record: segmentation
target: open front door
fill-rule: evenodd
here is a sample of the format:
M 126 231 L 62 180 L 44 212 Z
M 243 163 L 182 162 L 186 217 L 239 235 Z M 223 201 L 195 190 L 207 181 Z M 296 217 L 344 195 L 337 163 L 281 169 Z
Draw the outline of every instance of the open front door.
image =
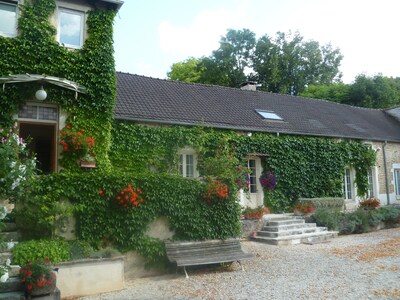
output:
M 37 167 L 45 174 L 55 172 L 56 168 L 56 124 L 42 123 L 19 122 L 19 136 L 28 142 L 27 147 L 31 152 L 35 153 L 38 163 Z

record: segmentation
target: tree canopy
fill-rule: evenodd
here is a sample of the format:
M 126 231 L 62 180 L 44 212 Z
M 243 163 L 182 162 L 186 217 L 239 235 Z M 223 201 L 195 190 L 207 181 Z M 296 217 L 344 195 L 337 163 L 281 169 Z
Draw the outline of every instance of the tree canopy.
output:
M 300 95 L 306 97 L 331 100 L 332 101 L 355 106 L 375 108 L 389 108 L 400 104 L 400 78 L 385 77 L 381 75 L 377 75 L 370 77 L 363 74 L 357 76 L 353 84 L 318 85 L 311 85 L 304 90 Z
M 226 36 L 221 37 L 219 48 L 213 51 L 209 57 L 192 58 L 173 64 L 167 75 L 169 79 L 185 81 L 220 85 L 234 87 L 239 87 L 241 83 L 249 80 L 256 81 L 261 85 L 260 89 L 266 91 L 296 95 L 304 91 L 307 86 L 315 84 L 331 84 L 340 80 L 341 74 L 339 70 L 340 63 L 343 57 L 338 49 L 329 44 L 321 46 L 317 41 L 305 41 L 299 33 L 287 33 L 277 32 L 275 38 L 265 35 L 257 40 L 254 32 L 247 29 L 238 30 L 228 29 Z

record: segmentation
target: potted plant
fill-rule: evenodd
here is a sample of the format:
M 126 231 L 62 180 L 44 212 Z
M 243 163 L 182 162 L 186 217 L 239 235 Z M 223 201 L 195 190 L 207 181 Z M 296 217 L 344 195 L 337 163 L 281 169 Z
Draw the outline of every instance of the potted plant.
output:
M 314 204 L 312 202 L 308 201 L 304 202 L 298 202 L 295 207 L 294 210 L 294 214 L 297 215 L 303 215 L 312 214 L 315 210 L 316 209 Z
M 242 211 L 242 215 L 244 219 L 260 219 L 262 218 L 264 214 L 269 214 L 270 212 L 269 208 L 268 207 L 264 207 L 260 206 L 256 208 L 253 208 L 247 207 Z
M 380 201 L 376 198 L 371 198 L 360 202 L 359 205 L 359 206 L 361 209 L 370 210 L 375 209 L 380 206 Z
M 62 153 L 63 157 L 78 162 L 81 167 L 92 168 L 96 166 L 95 156 L 94 155 L 94 149 L 95 141 L 93 137 L 86 134 L 84 129 L 76 130 L 71 127 L 71 125 L 66 125 L 64 129 L 60 131 L 60 143 L 62 147 L 63 152 Z
M 56 275 L 50 262 L 47 258 L 44 260 L 40 259 L 34 262 L 28 263 L 21 267 L 20 271 L 18 276 L 25 289 L 25 293 L 32 296 L 43 295 L 49 294 L 55 291 L 56 287 Z

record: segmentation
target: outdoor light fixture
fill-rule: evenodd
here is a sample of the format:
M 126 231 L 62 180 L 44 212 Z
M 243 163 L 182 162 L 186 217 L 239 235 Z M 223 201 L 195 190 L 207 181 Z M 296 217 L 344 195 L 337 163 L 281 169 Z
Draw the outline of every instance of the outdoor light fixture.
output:
M 40 89 L 36 91 L 35 95 L 36 99 L 40 101 L 44 101 L 47 97 L 47 93 L 46 92 L 43 88 L 43 87 L 42 85 Z

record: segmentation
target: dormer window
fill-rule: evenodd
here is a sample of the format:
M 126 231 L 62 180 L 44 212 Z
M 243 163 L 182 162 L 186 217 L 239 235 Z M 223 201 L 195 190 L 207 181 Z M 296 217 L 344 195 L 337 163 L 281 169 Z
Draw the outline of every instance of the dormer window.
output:
M 15 37 L 17 34 L 17 5 L 15 4 L 0 2 L 0 34 L 1 36 L 10 37 Z
M 82 48 L 83 44 L 84 28 L 84 13 L 80 11 L 72 10 L 64 8 L 59 8 L 58 29 L 58 39 L 59 43 L 64 45 L 65 47 L 78 49 Z
M 267 120 L 272 120 L 283 121 L 283 118 L 276 113 L 272 111 L 260 110 L 256 110 L 257 113 L 262 117 Z

